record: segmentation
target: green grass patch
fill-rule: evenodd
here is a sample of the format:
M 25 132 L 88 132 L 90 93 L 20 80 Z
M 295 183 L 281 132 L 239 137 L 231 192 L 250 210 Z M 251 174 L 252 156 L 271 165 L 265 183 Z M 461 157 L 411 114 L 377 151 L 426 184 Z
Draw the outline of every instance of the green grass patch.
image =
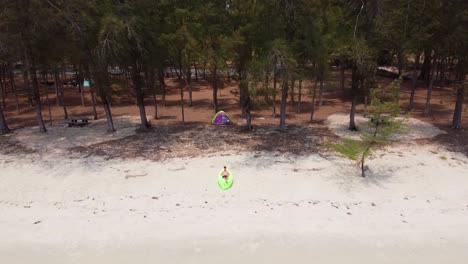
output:
M 337 143 L 331 143 L 330 146 L 332 149 L 341 154 L 352 160 L 357 160 L 363 152 L 365 148 L 362 141 L 358 140 L 348 139 L 342 139 L 341 142 Z

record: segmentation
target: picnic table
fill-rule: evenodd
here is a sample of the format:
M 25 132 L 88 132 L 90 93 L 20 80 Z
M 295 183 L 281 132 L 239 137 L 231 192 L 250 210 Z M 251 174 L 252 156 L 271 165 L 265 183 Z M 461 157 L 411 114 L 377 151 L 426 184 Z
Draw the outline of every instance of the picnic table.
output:
M 77 126 L 83 127 L 84 126 L 88 124 L 89 124 L 89 118 L 87 117 L 70 117 L 67 119 L 68 123 L 68 127 Z

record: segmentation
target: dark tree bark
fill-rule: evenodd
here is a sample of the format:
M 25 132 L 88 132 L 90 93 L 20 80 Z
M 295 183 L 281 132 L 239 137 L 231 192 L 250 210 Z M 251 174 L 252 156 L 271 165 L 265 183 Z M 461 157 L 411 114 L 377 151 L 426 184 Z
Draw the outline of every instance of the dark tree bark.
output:
M 319 95 L 318 106 L 323 106 L 323 95 L 324 87 L 323 72 L 321 72 L 320 77 L 320 82 Z
M 312 100 L 311 113 L 310 118 L 310 122 L 313 123 L 314 119 L 315 110 L 316 102 L 316 94 L 318 82 L 318 79 L 316 78 L 315 84 L 313 89 Z
M 431 55 L 432 51 L 431 49 L 428 49 L 424 50 L 424 59 L 419 78 L 425 81 L 426 86 L 428 86 L 430 81 L 431 65 Z
M 424 115 L 429 115 L 431 111 L 431 100 L 433 88 L 434 80 L 435 69 L 435 65 L 432 65 L 431 68 L 430 78 L 429 85 L 427 90 L 427 94 L 425 106 Z M 436 60 L 435 57 L 433 61 L 435 64 Z
M 145 130 L 149 128 L 150 126 L 146 116 L 146 112 L 144 100 L 144 93 L 142 90 L 143 85 L 143 81 L 141 75 L 140 68 L 138 65 L 134 65 L 132 71 L 132 80 L 139 110 L 141 122 L 140 127 L 140 129 Z
M 60 98 L 59 104 L 62 106 L 64 114 L 64 119 L 68 119 L 68 112 L 66 107 L 65 98 L 64 87 L 63 83 L 63 79 L 61 80 L 59 75 L 57 71 L 56 79 L 59 84 L 59 88 L 60 90 L 59 94 Z
M 96 107 L 97 103 L 96 102 L 96 98 L 95 94 L 94 87 L 90 87 L 90 91 L 92 103 L 93 115 L 93 120 L 97 120 L 98 118 L 97 110 Z
M 404 57 L 403 50 L 400 48 L 399 48 L 397 53 L 398 61 L 398 75 L 401 76 L 403 72 L 404 62 Z
M 452 128 L 454 129 L 458 129 L 462 128 L 462 117 L 463 107 L 465 96 L 465 82 L 466 68 L 465 61 L 467 60 L 460 59 L 457 66 L 458 70 L 459 79 L 459 86 L 457 90 L 457 97 L 452 123 Z
M 184 86 L 182 85 L 180 89 L 180 98 L 181 110 L 182 120 L 183 124 L 185 124 L 185 120 L 184 105 L 184 92 L 183 90 Z
M 218 96 L 217 98 L 218 90 L 218 75 L 217 70 L 218 72 L 216 65 L 213 70 L 213 100 L 214 112 L 217 113 L 218 111 Z
M 206 63 L 205 61 L 203 68 L 203 79 L 206 80 Z
M 4 82 L 3 71 L 3 69 L 0 69 L 0 92 L 2 99 L 2 107 L 5 108 L 6 106 L 6 86 Z
M 31 49 L 25 48 L 24 53 L 24 59 L 27 75 L 27 80 L 32 79 L 32 86 L 33 98 L 35 106 L 36 117 L 39 127 L 39 131 L 45 133 L 43 132 L 47 132 L 43 119 L 42 114 L 41 97 L 40 99 L 39 84 L 34 59 L 29 57 L 29 50 Z
M 350 114 L 350 118 L 349 129 L 353 131 L 357 131 L 357 127 L 355 122 L 355 118 L 356 108 L 358 96 L 359 82 L 359 78 L 357 70 L 357 67 L 354 63 L 353 67 L 352 78 L 352 102 Z
M 193 104 L 193 99 L 192 92 L 193 88 L 191 74 L 191 69 L 192 68 L 188 67 L 185 78 L 186 79 L 186 83 L 188 87 L 189 95 L 189 101 L 188 103 L 191 108 Z
M 240 92 L 241 98 L 240 96 L 241 109 L 246 119 L 246 126 L 247 130 L 251 131 L 252 130 L 252 126 L 251 122 L 252 118 L 251 114 L 252 106 L 252 101 L 249 92 L 249 82 L 247 78 L 247 74 L 245 70 L 241 69 L 239 70 L 240 78 L 240 85 L 239 83 Z
M 19 114 L 19 102 L 17 88 L 16 90 L 15 78 L 12 64 L 10 64 L 8 68 L 8 72 L 10 81 L 11 88 L 14 94 L 15 100 L 16 109 L 16 113 Z
M 419 52 L 415 59 L 415 63 L 413 71 L 412 82 L 411 93 L 410 98 L 409 107 L 408 107 L 410 111 L 414 109 L 414 100 L 417 82 L 418 81 L 418 77 L 417 75 L 419 67 L 420 61 L 420 54 Z
M 345 66 L 344 62 L 341 61 L 340 64 L 340 80 L 341 90 L 344 91 L 345 89 Z
M 465 92 L 465 88 L 464 84 L 461 84 L 459 88 L 458 86 L 457 93 L 457 98 L 451 127 L 454 129 L 458 129 L 462 128 L 462 117 L 464 98 Z
M 81 69 L 81 64 L 78 69 L 78 71 L 76 71 L 77 78 L 78 84 L 80 95 L 80 96 L 82 107 L 85 107 L 84 89 L 83 84 L 83 77 Z
M 145 73 L 147 82 L 147 86 L 151 89 L 153 101 L 154 111 L 153 119 L 158 119 L 158 113 L 157 100 L 155 82 L 156 84 L 156 78 L 155 76 L 156 74 L 153 68 L 150 69 L 150 70 Z
M 27 99 L 29 107 L 32 107 L 33 105 L 33 101 L 30 84 L 30 77 L 29 70 L 27 69 L 23 69 L 23 90 L 24 93 L 27 97 Z
M 301 78 L 299 81 L 299 87 L 298 102 L 298 107 L 297 105 L 298 109 L 297 112 L 300 113 L 301 113 L 301 109 L 302 93 L 302 84 L 303 80 Z
M 160 67 L 158 70 L 158 75 L 160 86 L 162 90 L 162 102 L 163 106 L 166 106 L 166 86 L 164 76 L 164 71 L 163 67 Z
M 46 98 L 46 103 L 48 108 L 49 120 L 50 126 L 52 126 L 52 119 L 51 106 L 48 94 L 49 94 L 48 83 L 48 75 L 46 71 L 43 76 L 44 87 Z
M 195 81 L 198 82 L 198 70 L 196 62 L 194 65 L 195 75 Z
M 289 90 L 291 98 L 291 105 L 295 105 L 295 90 L 294 92 L 295 84 L 295 80 L 293 80 L 295 79 L 291 80 L 291 88 Z
M 101 100 L 104 108 L 107 122 L 108 126 L 108 132 L 114 132 L 116 131 L 114 126 L 113 121 L 111 110 L 107 99 L 105 96 L 101 96 Z
M 56 106 L 60 106 L 59 86 L 58 75 L 58 69 L 56 66 L 54 69 L 54 84 L 56 99 Z
M 286 127 L 286 122 L 285 124 L 286 116 L 287 105 L 288 89 L 288 83 L 286 79 L 284 79 L 282 85 L 282 91 L 281 104 L 280 123 L 280 127 L 281 129 L 285 129 Z
M 276 101 L 277 85 L 277 75 L 275 71 L 273 74 L 273 96 L 272 94 L 273 98 L 273 117 L 276 118 Z
M 270 92 L 269 87 L 269 74 L 267 74 L 269 73 L 265 74 L 264 91 L 265 95 L 264 99 L 266 103 L 269 103 L 270 100 L 269 95 Z
M 3 109 L 4 108 L 0 107 L 0 134 L 5 134 L 10 132 L 10 130 L 7 124 L 6 120 L 4 116 Z

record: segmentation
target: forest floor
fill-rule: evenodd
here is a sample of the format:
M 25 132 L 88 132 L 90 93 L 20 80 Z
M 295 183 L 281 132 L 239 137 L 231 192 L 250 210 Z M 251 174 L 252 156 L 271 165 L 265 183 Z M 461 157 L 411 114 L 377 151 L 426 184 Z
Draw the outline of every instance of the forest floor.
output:
M 34 111 L 23 104 L 17 116 L 10 97 L 6 117 L 14 132 L 0 138 L 0 257 L 6 263 L 224 263 L 303 263 L 312 259 L 321 263 L 464 263 L 468 256 L 468 147 L 466 130 L 456 131 L 449 129 L 453 104 L 453 94 L 449 88 L 435 88 L 432 115 L 425 118 L 421 113 L 425 96 L 424 88 L 418 89 L 415 111 L 408 123 L 412 132 L 386 150 L 378 151 L 368 163 L 368 177 L 362 178 L 357 164 L 327 149 L 327 143 L 339 140 L 339 136 L 354 136 L 345 130 L 346 113 L 350 107 L 348 93 L 334 89 L 336 82 L 328 83 L 323 106 L 316 112 L 314 124 L 309 123 L 310 98 L 304 93 L 303 113 L 298 114 L 294 106 L 289 106 L 287 130 L 278 130 L 279 120 L 272 117 L 271 108 L 264 107 L 254 111 L 254 132 L 245 132 L 235 93 L 235 82 L 221 91 L 220 108 L 227 111 L 235 124 L 231 126 L 217 127 L 209 125 L 213 113 L 208 82 L 198 82 L 194 94 L 194 106 L 186 109 L 186 124 L 181 123 L 176 80 L 169 79 L 170 93 L 165 107 L 159 106 L 159 119 L 151 120 L 153 127 L 147 132 L 138 131 L 138 110 L 130 98 L 123 95 L 116 97 L 112 107 L 117 133 L 107 133 L 103 113 L 99 106 L 99 119 L 88 126 L 68 128 L 61 116 L 61 108 L 52 106 L 53 124 L 45 134 L 37 133 L 34 121 Z M 231 169 L 235 178 L 235 186 L 227 191 L 220 191 L 215 176 L 224 165 Z M 81 108 L 78 91 L 70 89 L 66 92 L 71 115 L 91 115 L 90 107 Z M 407 101 L 408 86 L 405 82 L 401 101 Z M 153 107 L 148 99 L 147 116 L 152 115 Z M 44 119 L 49 119 L 45 106 Z
M 154 106 L 150 95 L 146 100 L 146 113 L 154 128 L 147 133 L 140 133 L 123 140 L 124 145 L 134 149 L 131 154 L 145 153 L 147 141 L 161 141 L 150 143 L 156 147 L 164 142 L 177 144 L 185 143 L 184 138 L 214 138 L 219 134 L 226 134 L 219 139 L 229 139 L 233 142 L 242 142 L 246 144 L 232 144 L 237 148 L 248 150 L 257 149 L 275 149 L 278 143 L 279 150 L 294 153 L 298 151 L 297 139 L 303 137 L 313 137 L 317 140 L 334 136 L 324 124 L 329 116 L 336 113 L 348 113 L 350 108 L 350 89 L 343 91 L 339 88 L 339 73 L 333 69 L 329 74 L 324 90 L 323 105 L 316 108 L 313 125 L 309 123 L 311 103 L 310 89 L 314 85 L 308 82 L 303 83 L 301 113 L 297 112 L 298 88 L 296 83 L 293 105 L 289 97 L 286 122 L 290 129 L 283 132 L 276 129 L 279 125 L 279 98 L 277 98 L 276 112 L 277 116 L 273 118 L 271 102 L 268 106 L 260 95 L 254 98 L 256 108 L 253 112 L 253 124 L 256 129 L 252 134 L 246 134 L 242 127 L 245 121 L 240 111 L 237 82 L 225 83 L 219 91 L 219 109 L 226 111 L 235 125 L 228 128 L 213 127 L 209 124 L 214 113 L 212 103 L 212 90 L 209 82 L 201 79 L 194 83 L 193 106 L 188 108 L 187 91 L 185 91 L 185 125 L 181 123 L 180 88 L 184 84 L 176 78 L 167 78 L 168 91 L 165 107 L 161 104 L 161 96 L 157 95 L 158 105 L 158 119 L 153 119 Z M 423 84 L 419 82 L 415 98 L 415 108 L 411 113 L 412 117 L 433 125 L 447 132 L 430 140 L 431 142 L 447 145 L 451 149 L 468 154 L 468 129 L 454 130 L 450 129 L 455 99 L 453 86 L 440 87 L 436 82 L 431 101 L 431 113 L 428 117 L 423 115 L 426 93 Z M 117 79 L 120 85 L 115 85 L 112 103 L 112 112 L 115 119 L 131 119 L 132 125 L 138 123 L 138 111 L 130 88 Z M 14 129 L 37 126 L 34 108 L 29 107 L 21 94 L 19 114 L 16 112 L 14 96 L 10 94 L 6 101 L 7 106 L 5 113 L 9 126 Z M 81 107 L 80 96 L 77 88 L 67 87 L 65 91 L 65 100 L 70 116 L 92 116 L 91 100 L 89 91 L 85 91 L 85 107 Z M 43 116 L 46 123 L 52 118 L 52 129 L 64 125 L 62 107 L 56 106 L 54 87 L 48 89 L 52 116 L 49 117 L 47 103 L 44 97 L 45 87 L 42 87 L 43 107 Z M 121 148 L 120 144 L 100 144 L 113 156 L 124 156 L 128 154 L 127 148 Z M 400 101 L 406 106 L 409 99 L 411 81 L 403 81 Z M 105 112 L 98 103 L 97 109 L 100 120 L 92 125 L 101 125 L 103 135 L 106 130 L 103 121 Z M 117 134 L 125 135 L 129 129 L 129 123 L 116 121 L 116 130 L 126 130 L 122 133 L 118 131 Z M 383 86 L 388 85 L 392 79 L 379 77 L 377 82 Z M 468 107 L 464 108 L 463 123 L 468 125 Z M 97 152 L 96 146 L 86 149 L 80 148 L 75 150 Z M 277 141 L 270 140 L 271 132 L 276 136 L 280 135 L 281 139 Z M 94 135 L 90 135 L 86 141 L 95 143 Z M 346 88 L 350 86 L 350 76 L 347 72 Z M 17 83 L 18 90 L 21 91 L 22 83 L 19 77 Z M 358 111 L 363 111 L 363 102 L 359 102 Z M 153 155 L 146 158 L 160 159 Z M 219 147 L 223 150 L 229 146 Z M 304 153 L 313 149 L 305 149 Z M 194 150 L 193 157 L 198 154 Z M 292 150 L 286 150 L 290 145 Z M 119 136 L 114 138 L 125 138 Z M 125 150 L 118 153 L 120 149 Z

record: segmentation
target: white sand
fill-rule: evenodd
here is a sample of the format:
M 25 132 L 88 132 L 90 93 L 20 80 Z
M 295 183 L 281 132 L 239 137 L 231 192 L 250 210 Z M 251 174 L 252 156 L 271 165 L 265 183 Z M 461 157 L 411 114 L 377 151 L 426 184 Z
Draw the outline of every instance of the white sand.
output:
M 30 155 L 22 158 L 0 155 L 0 263 L 209 263 L 466 263 L 468 256 L 468 158 L 460 154 L 449 152 L 440 147 L 407 145 L 391 148 L 368 163 L 371 170 L 367 179 L 359 177 L 359 170 L 352 162 L 332 155 L 326 158 L 315 155 L 305 158 L 274 157 L 269 154 L 217 156 L 193 159 L 181 159 L 163 163 L 138 160 L 131 161 L 105 160 L 94 157 L 78 160 L 69 159 L 65 157 Z M 216 173 L 225 163 L 236 175 L 234 188 L 222 192 L 216 184 Z
M 397 136 L 398 139 L 404 141 L 411 141 L 417 139 L 432 138 L 440 134 L 444 134 L 447 133 L 428 123 L 419 120 L 415 118 L 409 118 L 405 121 L 406 127 L 406 133 L 401 134 Z M 360 139 L 360 131 L 352 131 L 348 129 L 350 120 L 349 113 L 335 113 L 337 114 L 330 115 L 327 119 L 327 124 L 330 130 L 338 136 L 353 139 Z M 370 128 L 366 125 L 368 119 L 359 114 L 356 114 L 355 119 L 356 124 L 361 131 L 365 131 Z

